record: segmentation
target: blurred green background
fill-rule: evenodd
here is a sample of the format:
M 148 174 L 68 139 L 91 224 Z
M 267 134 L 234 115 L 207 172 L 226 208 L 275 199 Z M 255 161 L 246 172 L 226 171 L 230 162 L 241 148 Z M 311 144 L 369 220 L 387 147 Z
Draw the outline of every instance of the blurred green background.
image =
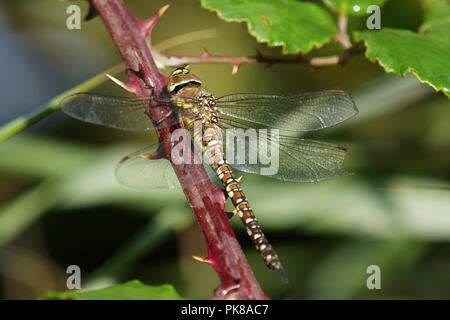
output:
M 315 134 L 313 138 L 343 145 L 349 149 L 344 166 L 355 175 L 335 180 L 311 184 L 294 184 L 246 174 L 242 184 L 267 236 L 279 253 L 290 280 L 288 284 L 282 284 L 276 273 L 267 270 L 237 218 L 232 220 L 233 227 L 260 284 L 268 297 L 282 299 L 450 299 L 450 165 L 450 104 L 448 99 L 409 75 L 404 78 L 385 74 L 380 67 L 369 62 L 360 54 L 352 58 L 345 67 L 329 67 L 313 70 L 303 64 L 243 65 L 236 75 L 231 75 L 231 66 L 222 64 L 195 64 L 191 69 L 215 96 L 238 92 L 289 93 L 330 88 L 347 90 L 351 93 L 360 111 L 356 117 L 334 128 Z M 0 145 L 0 297 L 6 299 L 33 299 L 48 290 L 66 290 L 66 267 L 75 263 L 82 269 L 82 288 L 99 288 L 136 278 L 149 285 L 172 284 L 182 296 L 194 299 L 208 299 L 219 282 L 212 268 L 194 261 L 190 255 L 206 255 L 203 239 L 181 190 L 133 190 L 120 185 L 114 178 L 114 166 L 124 155 L 156 141 L 154 134 L 122 132 L 73 120 L 58 111 L 24 132 Z M 66 30 L 66 3 L 50 0 L 0 1 L 0 64 L 2 72 L 0 90 L 0 125 L 32 111 L 52 97 L 120 62 L 120 57 L 100 18 L 82 23 L 81 30 Z M 193 31 L 204 31 L 215 36 L 178 45 L 175 39 L 166 53 L 181 55 L 201 55 L 203 46 L 213 55 L 254 55 L 257 47 L 263 54 L 278 55 L 282 50 L 256 43 L 243 23 L 226 23 L 193 0 L 174 0 L 152 33 L 153 45 Z M 382 10 L 382 27 L 400 27 L 416 31 L 422 20 L 424 10 L 432 1 L 390 0 Z M 148 17 L 167 2 L 131 0 L 126 3 L 138 18 Z M 368 290 L 366 268 L 377 264 L 381 269 L 381 290 Z M 123 95 L 124 91 L 108 81 L 93 92 Z M 365 28 L 365 18 L 350 18 L 350 30 Z M 332 44 L 318 51 L 317 55 L 335 54 L 340 46 Z M 76 0 L 85 15 L 88 4 Z

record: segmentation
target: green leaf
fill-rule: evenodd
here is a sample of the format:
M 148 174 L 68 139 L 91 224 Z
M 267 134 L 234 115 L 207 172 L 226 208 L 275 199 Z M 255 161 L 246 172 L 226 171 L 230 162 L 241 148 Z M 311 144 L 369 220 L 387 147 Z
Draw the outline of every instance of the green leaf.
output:
M 200 0 L 203 7 L 217 12 L 219 17 L 227 21 L 247 22 L 249 32 L 260 42 L 266 42 L 271 46 L 283 46 L 283 52 L 286 54 L 307 53 L 315 47 L 318 48 L 330 41 L 331 37 L 337 34 L 337 28 L 335 23 L 330 14 L 322 8 L 314 3 L 289 0 L 247 0 L 249 1 L 237 0 L 224 1 L 218 0 Z
M 443 91 L 448 97 L 450 93 L 450 79 L 448 71 L 450 68 L 450 61 L 449 57 L 450 45 L 449 41 L 443 41 L 427 34 L 422 36 L 408 30 L 386 28 L 376 31 L 372 31 L 354 32 L 354 37 L 356 41 L 364 41 L 367 47 L 366 53 L 366 57 L 373 62 L 377 61 L 383 67 L 386 72 L 395 74 L 401 76 L 405 76 L 407 72 L 411 71 L 420 81 L 428 84 L 433 87 L 436 91 Z
M 354 37 L 356 41 L 365 41 L 367 47 L 366 56 L 372 61 L 378 61 L 381 66 L 388 72 L 403 76 L 410 71 L 421 81 L 428 84 L 438 91 L 443 91 L 448 97 L 450 93 L 450 78 L 447 73 L 450 68 L 450 60 L 448 59 L 450 50 L 450 5 L 441 1 L 427 11 L 425 15 L 424 22 L 420 28 L 418 34 L 408 30 L 394 29 L 385 28 L 379 31 L 374 31 L 354 32 Z
M 323 0 L 326 5 L 333 10 L 342 15 L 350 15 L 363 16 L 367 15 L 367 8 L 372 5 L 376 5 L 381 7 L 387 0 Z
M 151 286 L 146 286 L 136 279 L 122 284 L 97 290 L 85 291 L 65 292 L 61 293 L 55 292 L 48 292 L 39 298 L 41 299 L 72 300 L 182 300 L 186 299 L 179 295 L 171 285 Z

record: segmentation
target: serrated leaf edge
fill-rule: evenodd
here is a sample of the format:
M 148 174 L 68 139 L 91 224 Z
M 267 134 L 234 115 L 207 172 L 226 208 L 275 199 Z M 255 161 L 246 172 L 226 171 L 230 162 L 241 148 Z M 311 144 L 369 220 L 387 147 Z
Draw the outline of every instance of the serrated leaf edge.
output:
M 450 90 L 448 91 L 444 90 L 447 88 L 439 88 L 433 84 L 428 81 L 423 79 L 420 75 L 418 75 L 416 71 L 410 65 L 403 73 L 399 72 L 396 72 L 394 69 L 390 68 L 382 63 L 378 57 L 376 57 L 372 59 L 368 56 L 368 52 L 369 50 L 367 41 L 364 39 L 358 38 L 357 34 L 361 32 L 358 31 L 354 31 L 356 32 L 353 32 L 353 37 L 356 42 L 364 42 L 364 44 L 366 48 L 364 55 L 368 60 L 379 65 L 384 69 L 386 73 L 392 73 L 399 76 L 403 77 L 410 72 L 418 79 L 420 83 L 429 85 L 430 86 L 437 92 L 442 92 L 448 97 L 450 97 Z
M 277 42 L 273 42 L 269 39 L 262 37 L 255 33 L 251 28 L 252 27 L 251 22 L 244 18 L 227 18 L 218 10 L 202 3 L 203 8 L 216 13 L 218 17 L 225 21 L 230 22 L 245 22 L 247 26 L 247 29 L 250 34 L 258 40 L 256 41 L 263 43 L 267 43 L 269 47 L 282 47 L 282 54 L 306 54 L 315 49 L 320 48 L 326 44 L 331 42 L 331 41 L 336 39 L 336 34 L 331 35 L 322 42 L 318 42 L 314 41 L 310 43 L 306 50 L 299 49 L 297 53 L 286 53 L 286 44 L 284 43 L 278 44 Z M 337 32 L 337 27 L 335 31 Z

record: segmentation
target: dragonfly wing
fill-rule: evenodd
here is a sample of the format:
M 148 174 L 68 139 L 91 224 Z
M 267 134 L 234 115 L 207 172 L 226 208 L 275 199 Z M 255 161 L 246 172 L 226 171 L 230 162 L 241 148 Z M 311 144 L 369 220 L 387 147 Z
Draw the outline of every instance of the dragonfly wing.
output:
M 307 131 L 318 130 L 333 126 L 355 115 L 358 111 L 355 104 L 349 94 L 343 91 L 337 90 L 325 90 L 327 91 L 310 92 L 287 95 L 242 94 L 235 94 L 222 97 L 217 100 L 217 108 L 223 118 L 237 119 L 243 122 L 248 122 L 268 127 L 276 128 L 289 131 Z
M 122 159 L 118 164 L 115 171 L 116 177 L 119 182 L 126 186 L 136 188 L 179 188 L 180 186 L 177 178 L 169 161 L 165 158 L 157 159 L 146 159 L 145 156 L 151 156 L 157 152 L 159 144 L 157 142 L 156 144 L 149 146 L 130 154 Z
M 116 177 L 120 183 L 129 187 L 142 189 L 145 188 L 153 189 L 158 188 L 181 188 L 180 184 L 171 164 L 166 158 L 154 159 L 145 158 L 151 156 L 157 152 L 159 144 L 154 144 L 130 154 L 121 160 L 116 167 Z M 217 178 L 215 173 L 208 165 L 204 164 L 208 177 L 212 179 L 215 184 Z
M 146 113 L 146 109 L 142 102 L 138 99 L 134 98 L 107 96 L 87 93 L 77 93 L 66 97 L 61 104 L 62 111 L 74 118 L 90 123 L 102 125 L 118 129 L 129 131 L 143 131 L 153 129 L 153 125 Z
M 227 130 L 224 136 L 224 143 L 225 153 L 231 166 L 241 171 L 263 175 L 285 181 L 300 182 L 314 182 L 349 175 L 342 167 L 346 151 L 343 147 L 327 143 L 295 137 L 280 135 L 273 135 L 271 131 L 265 136 L 259 132 L 258 140 L 252 142 L 246 139 L 244 146 L 238 144 L 236 139 L 228 134 L 232 131 Z M 244 162 L 236 156 L 240 153 L 244 153 L 245 157 Z M 239 142 L 243 143 L 243 139 Z

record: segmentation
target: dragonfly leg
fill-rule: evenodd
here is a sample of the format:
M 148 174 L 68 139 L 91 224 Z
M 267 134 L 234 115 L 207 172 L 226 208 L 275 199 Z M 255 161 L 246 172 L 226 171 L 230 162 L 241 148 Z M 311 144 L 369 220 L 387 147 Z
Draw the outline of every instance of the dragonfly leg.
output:
M 179 111 L 178 116 L 179 124 L 181 128 L 184 128 L 184 124 L 182 116 L 180 112 Z

